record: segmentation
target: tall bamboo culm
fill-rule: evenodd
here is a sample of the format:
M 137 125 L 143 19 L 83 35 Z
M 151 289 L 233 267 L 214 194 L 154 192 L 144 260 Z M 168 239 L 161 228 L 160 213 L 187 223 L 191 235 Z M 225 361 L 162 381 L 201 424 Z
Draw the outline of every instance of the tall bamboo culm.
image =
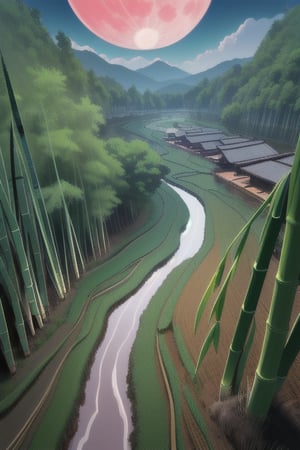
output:
M 274 194 L 269 210 L 260 241 L 260 246 L 257 258 L 253 266 L 250 280 L 232 341 L 230 346 L 229 353 L 221 383 L 220 390 L 220 399 L 224 399 L 229 396 L 238 392 L 241 378 L 243 354 L 245 350 L 250 331 L 252 325 L 262 288 L 280 229 L 285 218 L 286 208 L 286 203 L 289 181 L 289 175 L 287 175 L 278 185 Z
M 238 393 L 245 365 L 253 340 L 255 332 L 255 325 L 254 318 L 261 291 L 270 261 L 279 232 L 285 223 L 284 237 L 266 326 L 265 333 L 258 364 L 247 404 L 247 411 L 248 415 L 262 421 L 266 419 L 273 400 L 286 377 L 300 349 L 300 314 L 292 325 L 291 316 L 294 304 L 296 291 L 299 284 L 300 265 L 300 138 L 299 138 L 291 171 L 275 187 L 267 199 L 258 209 L 237 235 L 226 251 L 201 300 L 195 317 L 195 330 L 198 326 L 199 321 L 213 291 L 220 286 L 224 274 L 225 262 L 234 244 L 239 243 L 231 266 L 220 289 L 211 311 L 210 320 L 215 316 L 215 322 L 202 345 L 195 371 L 202 362 L 211 345 L 218 349 L 220 330 L 220 324 L 228 283 L 234 274 L 252 223 L 262 211 L 269 207 L 269 211 L 262 233 L 258 255 L 254 264 L 251 277 L 231 344 L 220 387 L 220 399 L 224 400 L 228 396 Z
M 286 225 L 282 247 L 269 314 L 266 324 L 265 334 L 261 354 L 249 400 L 247 408 L 249 414 L 263 420 L 268 412 L 274 397 L 281 383 L 279 383 L 279 368 L 283 369 L 281 364 L 288 347 L 286 347 L 289 329 L 290 320 L 297 287 L 299 283 L 300 265 L 300 152 L 300 138 L 299 138 L 291 174 L 287 205 L 286 220 Z M 295 349 L 299 350 L 299 344 L 294 340 Z M 292 361 L 288 361 L 290 366 Z

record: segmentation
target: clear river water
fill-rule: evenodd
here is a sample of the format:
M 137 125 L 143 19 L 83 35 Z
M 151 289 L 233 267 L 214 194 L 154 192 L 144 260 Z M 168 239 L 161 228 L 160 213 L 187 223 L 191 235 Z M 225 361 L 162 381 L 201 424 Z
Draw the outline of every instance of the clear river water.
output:
M 135 294 L 113 311 L 109 318 L 105 336 L 96 352 L 90 375 L 85 388 L 85 400 L 79 411 L 78 429 L 69 446 L 69 450 L 127 450 L 131 448 L 128 439 L 133 427 L 131 420 L 131 406 L 127 394 L 127 379 L 129 357 L 139 324 L 140 317 L 153 296 L 173 269 L 189 258 L 195 255 L 201 247 L 204 238 L 205 216 L 204 209 L 200 202 L 194 197 L 181 189 L 173 187 L 187 205 L 190 217 L 186 228 L 181 235 L 179 248 L 166 264 L 155 271 L 139 289 Z

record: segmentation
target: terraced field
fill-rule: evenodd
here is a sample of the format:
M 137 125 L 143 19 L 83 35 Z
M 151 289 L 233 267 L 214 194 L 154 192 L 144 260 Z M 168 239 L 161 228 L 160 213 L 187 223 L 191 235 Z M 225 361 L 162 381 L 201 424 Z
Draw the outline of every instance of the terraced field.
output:
M 175 424 L 170 424 L 170 436 L 172 436 L 172 428 L 176 428 L 176 441 L 178 449 L 206 448 L 219 450 L 232 448 L 212 419 L 210 409 L 214 402 L 218 400 L 219 386 L 230 342 L 249 278 L 251 267 L 255 257 L 262 224 L 262 217 L 255 225 L 249 237 L 245 253 L 230 288 L 222 318 L 220 346 L 217 354 L 211 349 L 196 376 L 194 370 L 200 349 L 210 328 L 209 313 L 205 313 L 196 334 L 193 326 L 198 305 L 219 260 L 228 244 L 258 206 L 260 202 L 228 185 L 218 182 L 212 173 L 213 164 L 202 158 L 175 148 L 162 140 L 164 127 L 169 128 L 172 122 L 160 120 L 145 129 L 145 124 L 129 123 L 127 129 L 138 135 L 146 137 L 159 152 L 170 169 L 169 180 L 191 192 L 203 202 L 206 213 L 206 225 L 204 245 L 196 256 L 172 273 L 156 295 L 149 308 L 144 314 L 133 351 L 132 377 L 133 386 L 137 386 L 138 366 L 143 363 L 139 349 L 142 341 L 144 346 L 154 346 L 154 337 L 158 335 L 161 354 L 175 411 Z M 155 404 L 148 402 L 149 392 L 145 393 L 145 389 L 136 389 L 134 395 L 136 411 L 136 432 L 134 436 L 134 448 L 140 449 L 151 448 L 165 448 L 165 442 L 160 442 L 155 430 L 156 419 L 152 428 L 152 421 L 147 420 L 150 414 L 154 417 L 159 417 L 160 403 L 165 402 L 164 389 L 159 370 L 152 363 L 157 375 L 155 380 L 152 374 L 142 382 L 150 390 L 161 389 L 161 401 Z M 264 287 L 257 314 L 255 339 L 251 351 L 242 383 L 242 388 L 246 393 L 248 384 L 253 379 L 263 338 L 268 309 L 272 293 L 277 261 L 273 259 Z M 296 361 L 281 393 L 283 401 L 291 401 L 294 395 L 300 396 Z M 165 303 L 167 297 L 172 304 L 172 314 L 168 313 L 167 317 L 160 305 Z M 296 305 L 294 313 L 294 319 L 300 308 Z M 149 327 L 152 325 L 153 332 L 151 337 Z
M 194 333 L 194 318 L 199 301 L 222 253 L 237 232 L 258 206 L 257 201 L 214 178 L 212 163 L 188 152 L 177 149 L 163 141 L 163 130 L 172 124 L 173 118 L 150 120 L 138 119 L 117 123 L 118 133 L 147 140 L 157 150 L 170 170 L 168 181 L 183 188 L 194 195 L 203 203 L 206 214 L 205 240 L 201 250 L 193 257 L 174 270 L 154 297 L 142 317 L 138 335 L 131 355 L 130 392 L 133 400 L 135 431 L 132 437 L 133 449 L 147 449 L 164 450 L 168 448 L 226 450 L 232 448 L 210 417 L 210 407 L 217 400 L 220 380 L 228 348 L 256 251 L 262 223 L 261 218 L 253 229 L 240 266 L 231 285 L 222 320 L 221 344 L 217 356 L 212 349 L 207 355 L 205 362 L 195 376 L 194 369 L 199 351 L 210 326 L 208 314 L 204 315 L 197 333 Z M 4 448 L 58 448 L 68 440 L 69 432 L 76 420 L 76 409 L 93 352 L 102 337 L 108 312 L 138 287 L 152 271 L 174 252 L 178 245 L 180 232 L 187 222 L 187 211 L 185 205 L 171 189 L 163 185 L 153 197 L 139 222 L 117 241 L 109 258 L 90 270 L 74 288 L 68 299 L 54 311 L 52 321 L 40 335 L 40 344 L 27 360 L 20 361 L 17 374 L 10 381 L 1 384 L 0 421 L 1 442 Z M 252 379 L 260 348 L 272 287 L 272 277 L 276 270 L 276 260 L 272 260 L 270 276 L 266 280 L 258 312 L 255 339 L 243 381 L 243 388 L 247 391 L 247 381 Z M 282 392 L 283 399 L 289 401 L 299 395 L 297 361 Z M 145 371 L 145 347 L 147 351 L 147 362 Z

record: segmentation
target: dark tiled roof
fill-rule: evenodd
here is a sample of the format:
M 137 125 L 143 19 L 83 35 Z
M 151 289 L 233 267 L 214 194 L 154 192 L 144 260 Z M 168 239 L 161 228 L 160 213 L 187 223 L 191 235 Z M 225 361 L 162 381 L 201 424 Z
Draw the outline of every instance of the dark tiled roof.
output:
M 201 145 L 203 151 L 216 150 L 217 150 L 217 146 L 219 145 L 220 141 L 218 140 L 219 141 L 215 141 L 203 142 Z
M 192 128 L 194 129 L 185 130 L 185 132 L 187 136 L 194 135 L 199 135 L 203 133 L 203 129 L 201 128 Z
M 226 136 L 223 134 L 215 133 L 213 134 L 204 134 L 193 136 L 186 136 L 186 138 L 187 142 L 191 144 L 195 144 L 199 143 L 200 144 L 204 142 L 216 141 L 220 141 L 220 139 L 224 136 Z
M 222 153 L 227 162 L 233 164 L 240 164 L 245 163 L 249 161 L 261 159 L 268 157 L 277 155 L 277 152 L 271 147 L 263 142 L 261 142 L 253 145 L 249 145 L 241 147 L 237 147 L 231 146 L 231 148 L 221 150 Z M 224 146 L 218 146 L 219 149 Z
M 226 137 L 222 139 L 221 140 L 221 144 L 219 145 L 230 145 L 239 144 L 243 144 L 250 141 L 251 140 L 247 138 L 243 138 L 239 136 L 235 136 L 231 137 Z
M 247 174 L 251 176 L 254 176 L 265 181 L 269 182 L 273 184 L 277 183 L 281 178 L 284 175 L 290 171 L 291 165 L 282 164 L 281 159 L 277 160 L 270 160 L 259 162 L 252 164 L 246 166 L 241 169 L 242 172 Z
M 185 132 L 181 130 L 178 130 L 175 134 L 176 138 L 180 138 L 185 136 Z
M 263 144 L 265 142 L 262 140 L 247 140 L 245 141 L 244 141 L 236 143 L 221 145 L 218 147 L 220 151 L 224 151 L 238 149 L 244 149 L 250 147 L 255 146 L 259 144 Z

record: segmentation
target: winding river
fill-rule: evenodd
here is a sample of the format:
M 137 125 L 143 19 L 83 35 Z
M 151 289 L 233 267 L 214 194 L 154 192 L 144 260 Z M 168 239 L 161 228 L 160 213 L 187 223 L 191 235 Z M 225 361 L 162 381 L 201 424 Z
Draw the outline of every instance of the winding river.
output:
M 172 187 L 179 194 L 188 207 L 190 216 L 187 226 L 181 236 L 180 245 L 177 251 L 167 263 L 152 274 L 139 290 L 124 303 L 114 310 L 109 319 L 106 334 L 97 351 L 91 370 L 90 377 L 86 384 L 85 393 L 85 402 L 80 408 L 79 414 L 78 429 L 69 446 L 69 450 L 126 450 L 130 448 L 128 438 L 132 430 L 131 415 L 131 405 L 126 393 L 127 389 L 126 379 L 128 371 L 128 362 L 131 349 L 135 338 L 141 315 L 155 293 L 172 270 L 184 261 L 197 253 L 203 243 L 205 219 L 204 209 L 200 202 L 193 196 L 178 188 Z

